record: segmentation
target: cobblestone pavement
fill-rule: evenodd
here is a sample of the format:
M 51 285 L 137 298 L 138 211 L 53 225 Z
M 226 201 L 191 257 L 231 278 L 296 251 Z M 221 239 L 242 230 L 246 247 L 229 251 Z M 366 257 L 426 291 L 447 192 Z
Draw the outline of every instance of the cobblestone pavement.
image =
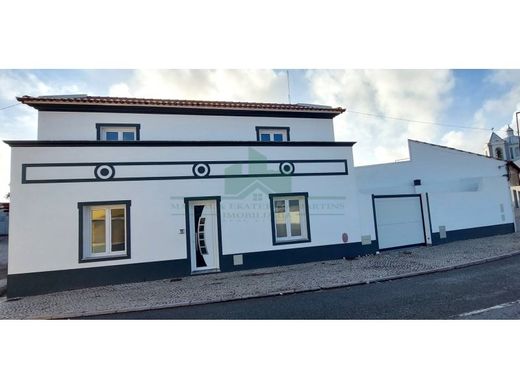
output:
M 379 254 L 360 257 L 354 260 L 334 260 L 279 267 L 266 268 L 255 270 L 193 276 L 177 279 L 107 286 L 28 297 L 7 301 L 4 297 L 0 301 L 0 318 L 63 318 L 76 316 L 153 309 L 216 302 L 237 299 L 330 288 L 374 281 L 412 274 L 437 270 L 479 262 L 499 256 L 520 253 L 520 233 L 462 241 L 431 247 L 419 247 L 388 251 Z
M 2 279 L 6 278 L 7 272 L 8 249 L 8 237 L 6 236 L 0 236 L 0 288 L 1 288 L 3 284 Z

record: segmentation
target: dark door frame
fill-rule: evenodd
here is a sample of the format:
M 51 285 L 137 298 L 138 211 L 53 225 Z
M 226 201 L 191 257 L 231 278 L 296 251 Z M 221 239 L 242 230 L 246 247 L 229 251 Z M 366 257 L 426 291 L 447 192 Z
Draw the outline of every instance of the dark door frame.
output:
M 222 263 L 223 256 L 222 241 L 221 216 L 221 211 L 220 207 L 221 197 L 219 196 L 208 196 L 204 197 L 184 197 L 185 207 L 185 222 L 186 242 L 187 258 L 191 268 L 192 261 L 191 256 L 191 242 L 190 231 L 189 208 L 189 203 L 193 201 L 200 201 L 213 200 L 216 202 L 217 220 L 217 227 L 218 253 L 218 268 L 219 270 Z

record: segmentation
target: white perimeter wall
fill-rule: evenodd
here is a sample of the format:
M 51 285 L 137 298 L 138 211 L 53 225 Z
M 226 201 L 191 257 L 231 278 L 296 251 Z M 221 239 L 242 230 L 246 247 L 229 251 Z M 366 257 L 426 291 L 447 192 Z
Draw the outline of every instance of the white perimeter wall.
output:
M 246 195 L 234 193 L 225 187 L 230 181 L 243 179 L 211 179 L 75 183 L 21 184 L 21 163 L 116 161 L 172 161 L 172 155 L 177 161 L 212 160 L 248 160 L 250 148 L 239 147 L 207 148 L 139 147 L 21 147 L 12 149 L 9 274 L 42 271 L 107 266 L 186 258 L 186 236 L 178 232 L 185 227 L 184 197 L 222 196 L 222 234 L 224 255 L 335 244 L 342 244 L 342 233 L 347 232 L 351 242 L 360 241 L 360 236 L 355 179 L 353 175 L 294 177 L 279 177 L 260 179 L 262 185 L 273 188 L 272 192 L 309 192 L 311 242 L 278 246 L 272 246 L 271 220 L 268 194 L 258 189 Z M 100 201 L 131 200 L 131 259 L 79 264 L 78 259 L 78 202 Z M 256 149 L 269 159 L 347 159 L 351 172 L 353 164 L 351 147 L 262 147 Z
M 140 140 L 256 140 L 255 126 L 271 126 L 290 127 L 290 141 L 334 141 L 333 119 L 256 117 L 156 114 L 98 113 L 68 112 L 54 112 L 40 111 L 38 117 L 38 140 L 96 140 L 96 123 L 137 123 L 141 125 Z
M 511 197 L 507 178 L 503 176 L 506 172 L 505 162 L 445 148 L 413 141 L 409 141 L 410 161 L 359 167 L 354 168 L 359 189 L 360 214 L 362 234 L 370 234 L 374 240 L 375 234 L 371 195 L 428 193 L 433 232 L 439 232 L 439 226 L 446 226 L 446 231 L 510 223 L 514 223 L 514 218 L 511 203 Z M 414 179 L 421 179 L 422 186 L 413 185 Z M 427 225 L 427 209 L 423 208 Z

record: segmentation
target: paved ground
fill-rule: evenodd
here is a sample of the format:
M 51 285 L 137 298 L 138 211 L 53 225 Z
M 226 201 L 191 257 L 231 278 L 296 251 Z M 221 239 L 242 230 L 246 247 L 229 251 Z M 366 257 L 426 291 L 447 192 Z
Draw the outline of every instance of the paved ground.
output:
M 335 260 L 282 267 L 265 268 L 258 270 L 194 276 L 178 279 L 99 287 L 30 297 L 8 301 L 0 298 L 0 318 L 50 318 L 142 310 L 216 302 L 286 293 L 325 289 L 402 276 L 412 273 L 424 272 L 479 262 L 491 258 L 520 252 L 520 233 L 511 234 L 480 239 L 461 241 L 433 247 L 419 247 L 403 250 L 388 251 L 378 255 L 367 256 L 353 260 Z
M 509 318 L 520 313 L 520 304 L 512 305 L 505 309 L 486 310 L 485 314 L 459 316 L 463 313 L 471 312 L 520 298 L 520 255 L 509 258 L 466 268 L 386 282 L 305 293 L 195 306 L 110 315 L 96 318 L 121 319 L 437 319 L 460 318 Z
M 7 274 L 8 248 L 8 237 L 6 236 L 0 236 L 0 292 L 2 289 L 2 287 L 5 287 L 5 279 Z

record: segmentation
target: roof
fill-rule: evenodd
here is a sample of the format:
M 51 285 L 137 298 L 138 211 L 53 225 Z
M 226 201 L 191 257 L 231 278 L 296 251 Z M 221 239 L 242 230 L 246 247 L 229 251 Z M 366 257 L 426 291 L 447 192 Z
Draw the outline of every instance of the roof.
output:
M 161 113 L 204 115 L 286 116 L 291 117 L 305 117 L 332 118 L 344 112 L 344 108 L 301 103 L 297 104 L 263 103 L 227 101 L 186 100 L 119 97 L 111 97 L 80 95 L 46 96 L 33 97 L 25 95 L 16 99 L 23 103 L 42 111 L 73 111 L 118 112 Z
M 494 132 L 492 132 L 490 136 L 489 143 L 491 143 L 495 138 L 498 141 L 503 141 L 503 139 Z
M 513 167 L 518 171 L 520 172 L 520 167 L 518 161 L 520 160 L 515 160 L 517 161 L 507 161 L 507 165 Z
M 461 152 L 469 154 L 476 156 L 483 157 L 489 159 L 500 161 L 506 161 L 504 160 L 500 160 L 493 157 L 488 156 L 481 154 L 467 151 L 450 147 L 436 144 L 428 143 L 423 141 L 413 140 L 409 139 L 410 142 L 412 142 L 429 145 L 429 146 L 433 146 L 454 151 Z

